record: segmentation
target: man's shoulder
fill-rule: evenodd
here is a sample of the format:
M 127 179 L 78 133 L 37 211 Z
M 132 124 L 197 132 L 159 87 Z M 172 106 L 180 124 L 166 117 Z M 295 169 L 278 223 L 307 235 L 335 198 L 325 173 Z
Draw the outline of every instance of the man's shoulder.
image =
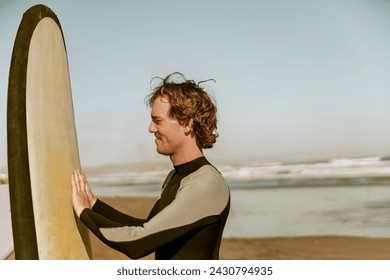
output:
M 221 173 L 218 171 L 216 167 L 215 167 L 211 164 L 205 164 L 192 174 L 197 174 L 195 173 L 202 174 L 210 174 L 217 177 L 222 177 Z
M 197 197 L 208 197 L 213 200 L 221 202 L 221 207 L 225 205 L 229 199 L 230 195 L 230 191 L 227 183 L 221 174 L 217 169 L 211 165 L 205 165 L 200 168 L 186 177 L 182 179 L 181 184 L 178 191 L 182 194 L 186 193 L 195 199 Z
M 222 185 L 227 186 L 227 184 L 224 178 L 220 172 L 212 165 L 211 164 L 207 164 L 200 167 L 200 168 L 183 179 L 183 183 L 193 182 L 198 183 L 203 183 L 215 185 Z

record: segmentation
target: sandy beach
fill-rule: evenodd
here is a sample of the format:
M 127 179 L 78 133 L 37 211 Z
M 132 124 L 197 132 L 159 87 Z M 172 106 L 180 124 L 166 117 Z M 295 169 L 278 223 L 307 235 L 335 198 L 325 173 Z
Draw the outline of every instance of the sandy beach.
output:
M 258 238 L 227 238 L 222 241 L 220 252 L 220 259 L 227 260 L 258 260 L 262 259 L 275 260 L 323 260 L 332 259 L 339 260 L 343 259 L 358 260 L 369 260 L 390 259 L 390 238 L 371 238 L 355 237 L 333 236 L 312 236 L 308 237 L 298 237 Z M 155 201 L 155 198 L 117 197 L 100 198 L 107 203 L 126 213 L 145 218 Z M 94 259 L 128 259 L 128 257 L 108 247 L 91 234 L 91 239 L 94 255 Z M 143 259 L 154 259 L 154 255 L 149 255 Z
M 264 238 L 225 238 L 222 242 L 220 252 L 220 259 L 225 260 L 344 260 L 377 260 L 390 259 L 390 238 L 372 238 L 339 236 L 310 236 L 306 237 L 286 237 Z M 155 201 L 155 198 L 130 197 L 114 197 L 106 198 L 102 197 L 101 199 L 119 210 L 132 215 L 145 218 Z M 107 246 L 91 234 L 91 240 L 94 258 L 97 260 L 120 260 L 129 259 L 127 256 L 112 249 Z M 148 260 L 154 259 L 154 255 L 152 254 L 142 258 Z M 8 259 L 14 259 L 13 253 Z

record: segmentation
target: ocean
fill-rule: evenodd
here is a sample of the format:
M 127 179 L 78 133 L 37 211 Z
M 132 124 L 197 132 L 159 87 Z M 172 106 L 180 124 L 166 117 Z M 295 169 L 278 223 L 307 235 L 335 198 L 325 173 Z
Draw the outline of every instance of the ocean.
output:
M 285 237 L 323 235 L 356 236 L 369 237 L 390 237 L 390 158 L 372 157 L 363 158 L 343 158 L 324 161 L 288 163 L 278 162 L 252 162 L 229 164 L 221 164 L 216 166 L 228 182 L 231 192 L 231 210 L 223 237 Z M 101 196 L 135 196 L 158 197 L 161 189 L 161 184 L 170 169 L 170 165 L 139 165 L 135 166 L 110 167 L 86 170 L 89 182 L 96 195 Z

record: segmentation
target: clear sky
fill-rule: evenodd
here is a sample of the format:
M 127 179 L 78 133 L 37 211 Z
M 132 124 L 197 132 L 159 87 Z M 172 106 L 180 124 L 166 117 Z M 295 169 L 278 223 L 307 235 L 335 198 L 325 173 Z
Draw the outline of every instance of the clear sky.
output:
M 268 161 L 327 159 L 337 157 L 383 156 L 390 155 L 390 1 L 381 0 L 320 0 L 196 1 L 101 1 L 95 0 L 39 1 L 24 1 L 0 0 L 0 167 L 6 166 L 6 107 L 9 67 L 14 40 L 23 12 L 36 3 L 46 4 L 57 14 L 63 29 L 68 55 L 81 162 L 85 166 L 160 161 L 165 159 L 155 152 L 154 137 L 147 132 L 151 114 L 144 103 L 144 98 L 151 90 L 150 81 L 153 76 L 164 76 L 177 70 L 197 81 L 212 78 L 217 80 L 206 85 L 217 100 L 220 136 L 214 149 L 205 152 L 213 160 L 241 161 L 245 160 Z

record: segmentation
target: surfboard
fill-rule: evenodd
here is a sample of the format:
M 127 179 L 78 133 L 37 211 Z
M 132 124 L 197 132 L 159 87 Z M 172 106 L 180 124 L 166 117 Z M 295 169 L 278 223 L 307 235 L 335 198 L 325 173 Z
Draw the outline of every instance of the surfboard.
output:
M 80 170 L 80 165 L 67 56 L 63 33 L 59 20 L 51 9 L 43 5 L 36 5 L 27 10 L 23 16 L 16 37 L 12 55 L 9 78 L 7 113 L 8 165 L 11 212 L 15 259 L 91 259 L 92 255 L 88 230 L 74 214 L 71 201 L 71 177 L 73 170 Z

